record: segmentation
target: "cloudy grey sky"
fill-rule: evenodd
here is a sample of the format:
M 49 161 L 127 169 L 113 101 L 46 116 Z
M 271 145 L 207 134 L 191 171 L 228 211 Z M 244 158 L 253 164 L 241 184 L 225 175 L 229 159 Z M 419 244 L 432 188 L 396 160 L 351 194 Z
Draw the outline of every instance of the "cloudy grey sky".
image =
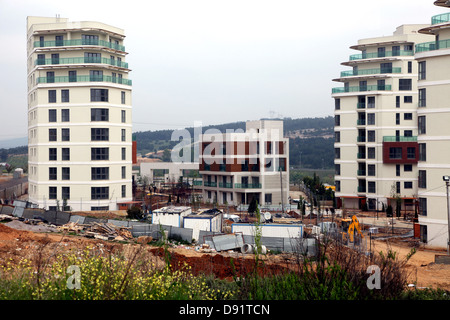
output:
M 332 114 L 334 105 L 331 96 L 331 88 L 341 86 L 331 80 L 348 68 L 339 64 L 357 51 L 349 49 L 360 39 L 392 34 L 398 25 L 414 23 L 430 23 L 432 15 L 446 12 L 445 8 L 435 7 L 432 0 L 379 0 L 373 1 L 349 0 L 150 0 L 143 1 L 87 0 L 69 1 L 55 0 L 0 0 L 0 33 L 2 72 L 0 79 L 0 140 L 27 136 L 26 47 L 26 16 L 59 16 L 73 21 L 99 21 L 124 29 L 126 34 L 125 45 L 129 54 L 126 59 L 132 71 L 129 78 L 133 80 L 133 131 L 183 128 L 193 126 L 195 121 L 201 121 L 204 126 L 237 121 L 254 120 L 266 117 L 320 117 Z

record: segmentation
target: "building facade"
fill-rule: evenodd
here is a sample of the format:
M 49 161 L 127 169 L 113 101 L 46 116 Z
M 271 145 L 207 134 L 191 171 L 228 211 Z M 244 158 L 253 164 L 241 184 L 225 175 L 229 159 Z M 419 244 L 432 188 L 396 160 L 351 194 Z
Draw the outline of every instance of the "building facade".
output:
M 247 121 L 245 132 L 207 133 L 200 136 L 199 161 L 199 172 L 202 176 L 202 193 L 204 201 L 212 203 L 236 205 L 249 204 L 254 197 L 260 205 L 287 205 L 289 192 L 289 143 L 288 138 L 283 138 L 283 121 L 276 121 L 262 120 L 260 121 Z
M 414 44 L 429 40 L 429 36 L 417 32 L 427 25 L 401 25 L 391 36 L 363 39 L 350 48 L 361 51 L 341 64 L 352 68 L 342 72 L 340 76 L 332 81 L 343 83 L 342 87 L 332 88 L 332 96 L 335 102 L 335 179 L 338 206 L 344 209 L 358 209 L 381 210 L 391 204 L 393 198 L 401 197 L 403 210 L 414 210 L 418 181 L 417 163 L 418 159 L 418 141 L 417 114 L 418 92 L 417 86 L 418 66 L 414 58 Z
M 446 190 L 446 185 L 442 177 L 450 174 L 450 30 L 450 11 L 431 17 L 431 25 L 418 31 L 422 34 L 427 35 L 432 38 L 426 42 L 417 44 L 415 50 L 415 57 L 419 67 L 418 82 L 419 97 L 418 106 L 418 138 L 419 150 L 418 175 L 419 220 L 421 241 L 432 247 L 446 247 L 449 238 Z M 435 5 L 449 8 L 450 4 L 446 1 L 435 1 Z
M 98 22 L 69 22 L 66 18 L 27 17 L 28 120 L 29 174 L 29 200 L 42 208 L 51 209 L 62 208 L 77 211 L 106 210 L 116 210 L 118 203 L 132 200 L 132 132 L 131 81 L 128 77 L 130 70 L 125 60 L 127 53 L 124 46 L 124 30 Z

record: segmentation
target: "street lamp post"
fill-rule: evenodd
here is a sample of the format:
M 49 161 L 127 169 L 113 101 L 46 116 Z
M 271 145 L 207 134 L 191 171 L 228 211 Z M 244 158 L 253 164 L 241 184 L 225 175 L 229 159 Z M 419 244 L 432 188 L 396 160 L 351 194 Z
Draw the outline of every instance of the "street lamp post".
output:
M 445 181 L 446 185 L 447 206 L 447 216 L 448 230 L 447 249 L 447 255 L 450 255 L 450 203 L 449 190 L 450 180 L 450 176 L 443 176 L 443 180 Z

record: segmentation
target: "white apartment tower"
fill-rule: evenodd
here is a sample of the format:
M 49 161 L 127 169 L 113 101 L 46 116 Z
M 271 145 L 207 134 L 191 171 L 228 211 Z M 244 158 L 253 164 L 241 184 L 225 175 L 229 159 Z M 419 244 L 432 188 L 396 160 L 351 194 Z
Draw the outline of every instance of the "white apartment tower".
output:
M 442 177 L 450 175 L 450 11 L 431 17 L 431 25 L 418 31 L 422 34 L 428 35 L 431 39 L 426 42 L 417 44 L 415 48 L 415 56 L 419 67 L 418 88 L 419 92 L 418 111 L 418 138 L 419 150 L 418 175 L 419 179 L 418 184 L 420 239 L 430 247 L 447 247 L 449 239 L 446 190 L 446 185 Z M 450 8 L 450 1 L 440 0 L 433 3 L 438 6 Z
M 123 30 L 103 23 L 90 21 L 70 22 L 66 18 L 28 17 L 27 22 L 28 145 L 29 149 L 29 200 L 42 208 L 53 209 L 59 208 L 72 211 L 116 210 L 118 203 L 132 200 L 132 163 L 131 80 L 127 78 L 130 70 L 125 60 L 127 54 L 123 43 L 125 36 Z
M 392 203 L 392 197 L 402 197 L 402 209 L 414 210 L 418 180 L 417 161 L 418 163 L 417 117 L 418 91 L 417 87 L 418 67 L 414 57 L 414 45 L 419 42 L 428 41 L 431 37 L 417 32 L 428 25 L 401 25 L 391 36 L 363 39 L 350 48 L 361 51 L 341 64 L 352 69 L 343 72 L 334 81 L 343 83 L 343 87 L 333 88 L 332 93 L 335 103 L 335 181 L 338 206 L 344 209 L 361 209 L 367 205 L 368 210 L 380 210 Z

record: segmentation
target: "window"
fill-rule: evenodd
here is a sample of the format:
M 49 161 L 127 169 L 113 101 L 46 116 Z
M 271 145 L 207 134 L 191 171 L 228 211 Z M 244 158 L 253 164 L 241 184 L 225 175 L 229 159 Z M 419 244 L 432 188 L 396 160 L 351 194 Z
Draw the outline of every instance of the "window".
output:
M 392 46 L 392 56 L 399 56 L 400 54 L 400 46 Z
M 125 129 L 121 129 L 121 141 L 126 141 L 126 131 Z
M 414 147 L 407 147 L 407 159 L 415 159 L 416 157 L 416 148 Z
M 402 157 L 402 148 L 400 147 L 390 147 L 389 150 L 389 158 L 392 159 L 401 159 Z
M 405 164 L 404 167 L 404 172 L 412 172 L 412 164 Z
M 404 113 L 404 120 L 412 120 L 413 118 L 413 114 L 411 113 Z
M 91 200 L 97 200 L 108 199 L 109 197 L 109 187 L 91 187 Z
M 404 189 L 412 189 L 413 187 L 413 183 L 409 181 L 405 181 L 404 184 Z
M 421 107 L 426 107 L 426 89 L 420 89 L 418 90 L 418 94 L 419 98 L 418 96 L 419 101 L 418 106 Z
M 335 110 L 340 110 L 340 99 L 336 98 L 335 101 Z
M 380 66 L 380 72 L 383 73 L 392 73 L 392 63 L 381 63 Z
M 400 113 L 396 113 L 396 120 L 395 121 L 396 125 L 400 125 Z
M 272 194 L 270 193 L 266 193 L 265 196 L 265 204 L 271 204 L 272 202 Z
M 109 109 L 103 108 L 92 108 L 91 111 L 91 121 L 109 121 Z
M 109 178 L 109 167 L 92 167 L 91 170 L 91 180 L 108 180 Z
M 335 159 L 340 159 L 340 148 L 335 148 Z
M 376 182 L 372 181 L 368 181 L 368 193 L 376 193 Z
M 121 150 L 122 160 L 126 160 L 126 148 L 121 148 Z
M 419 161 L 426 161 L 426 143 L 420 143 L 418 144 L 419 148 Z
M 57 180 L 57 168 L 55 167 L 49 167 L 49 180 Z
M 368 138 L 367 141 L 370 142 L 374 142 L 376 141 L 376 137 L 375 132 L 374 130 L 371 130 L 367 131 Z
M 335 126 L 340 126 L 340 115 L 335 115 Z
M 400 176 L 401 174 L 400 165 L 398 164 L 396 164 L 396 176 Z
M 341 182 L 339 181 L 335 181 L 336 192 L 340 192 L 341 190 Z
M 64 180 L 70 180 L 70 167 L 62 167 L 62 174 L 61 179 Z
M 385 84 L 385 80 L 377 80 L 377 90 L 384 90 L 386 89 Z
M 69 161 L 70 159 L 70 148 L 62 148 L 62 160 L 65 161 Z
M 84 62 L 87 63 L 100 63 L 101 61 L 101 54 L 99 53 L 85 52 L 84 55 Z
M 378 57 L 385 57 L 385 47 L 381 47 L 377 49 L 378 53 Z
M 410 61 L 408 61 L 408 73 L 412 73 L 412 62 Z
M 91 211 L 107 211 L 109 210 L 109 206 L 91 206 Z
M 124 91 L 121 91 L 121 103 L 124 104 L 126 103 L 126 95 Z
M 367 81 L 359 81 L 359 90 L 362 91 L 367 91 Z
M 77 82 L 77 72 L 75 71 L 69 71 L 68 74 L 69 78 L 69 82 Z
M 70 129 L 66 128 L 62 128 L 64 129 L 61 129 L 61 141 L 70 141 Z
M 367 124 L 370 125 L 375 125 L 375 113 L 368 113 L 367 116 Z
M 121 188 L 122 198 L 125 198 L 126 196 L 126 185 L 122 185 Z
M 425 188 L 427 187 L 426 170 L 419 170 L 418 185 L 419 188 Z
M 49 199 L 57 199 L 57 187 L 49 187 Z
M 51 103 L 56 103 L 56 90 L 49 90 L 48 93 L 48 102 Z
M 91 160 L 109 160 L 109 148 L 91 148 Z
M 103 81 L 103 71 L 99 70 L 90 70 L 90 81 Z M 94 90 L 105 90 L 103 89 L 91 89 Z M 99 100 L 102 101 L 108 101 L 106 100 Z M 97 100 L 95 101 L 100 101 L 98 100 Z
M 418 214 L 426 216 L 427 214 L 427 198 L 419 198 L 419 210 Z
M 85 45 L 98 45 L 98 35 L 90 35 L 82 34 L 82 44 Z
M 121 175 L 122 179 L 126 179 L 126 168 L 127 167 L 123 166 L 121 168 Z
M 67 200 L 70 199 L 70 187 L 62 187 L 61 192 L 62 190 L 62 198 L 63 200 Z
M 62 109 L 61 112 L 61 121 L 64 122 L 69 122 L 70 120 L 70 109 Z
M 396 96 L 396 108 L 400 108 L 400 96 Z
M 340 142 L 340 132 L 338 131 L 339 132 L 335 132 L 335 142 L 338 143 Z
M 368 159 L 375 159 L 376 155 L 375 157 L 375 148 L 373 147 L 369 147 L 368 149 L 367 147 Z
M 61 90 L 61 102 L 69 102 L 69 90 Z
M 427 243 L 427 238 L 428 240 L 427 233 L 427 225 L 420 225 L 420 242 L 425 243 Z
M 107 128 L 91 128 L 91 141 L 109 141 L 109 129 Z
M 121 110 L 121 122 L 124 123 L 126 122 L 126 112 L 125 110 Z
M 376 174 L 376 165 L 372 164 L 368 164 L 367 168 L 368 170 L 368 176 L 375 176 Z
M 56 161 L 57 159 L 57 149 L 55 148 L 49 148 L 49 161 Z
M 399 90 L 403 91 L 412 90 L 412 79 L 399 79 Z
M 418 80 L 422 80 L 426 79 L 426 61 L 423 61 L 418 63 L 418 70 L 419 68 L 418 75 Z
M 411 96 L 404 96 L 404 103 L 412 103 L 413 101 L 413 97 Z
M 341 173 L 341 169 L 340 164 L 335 164 L 335 175 L 340 175 Z
M 108 89 L 91 89 L 91 102 L 108 102 Z
M 46 82 L 49 83 L 54 83 L 55 81 L 55 73 L 53 72 L 47 72 L 46 75 Z M 56 100 L 56 90 L 52 90 L 50 91 L 55 91 L 55 98 Z M 57 101 L 53 101 L 55 102 Z
M 49 122 L 57 122 L 57 110 L 55 109 L 49 109 Z
M 425 134 L 426 132 L 426 116 L 418 116 L 418 133 L 421 134 Z
M 367 100 L 367 107 L 370 108 L 375 108 L 375 97 L 368 97 Z
M 401 185 L 399 181 L 397 182 L 396 183 L 396 193 L 399 194 L 401 193 Z
M 57 129 L 49 129 L 49 141 L 57 141 Z

